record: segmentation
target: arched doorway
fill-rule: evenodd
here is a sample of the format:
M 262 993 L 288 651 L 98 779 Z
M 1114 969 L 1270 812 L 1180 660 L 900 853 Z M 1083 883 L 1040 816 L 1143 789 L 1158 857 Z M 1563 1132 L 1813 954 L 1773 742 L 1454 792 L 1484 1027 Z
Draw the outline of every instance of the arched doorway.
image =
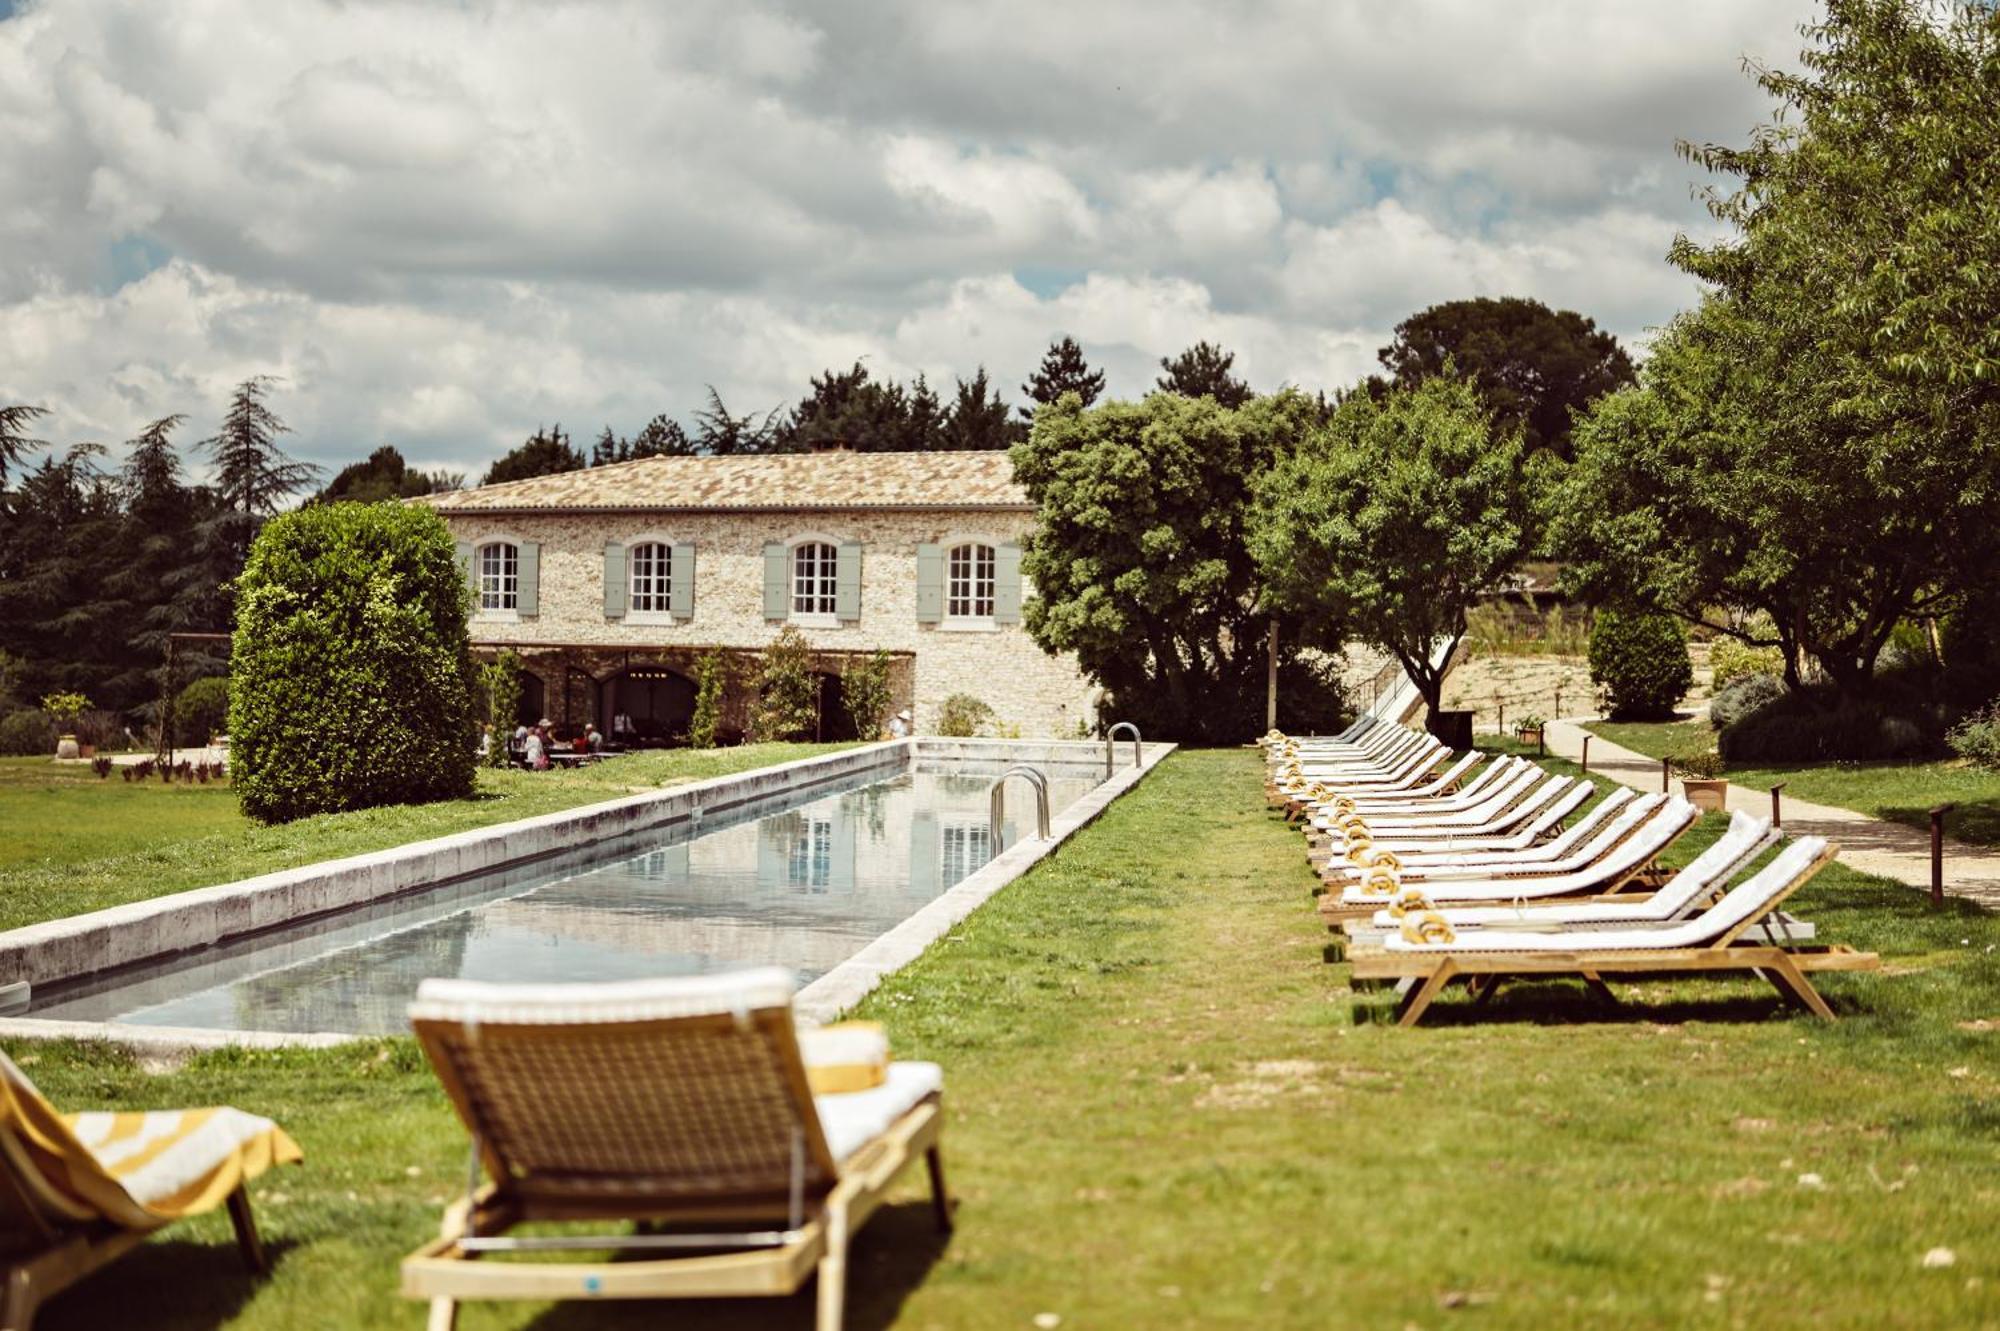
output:
M 849 741 L 860 738 L 846 703 L 842 678 L 836 673 L 816 673 L 816 706 L 817 710 L 816 737 L 823 742 Z
M 666 667 L 634 667 L 611 677 L 603 686 L 603 715 L 610 717 L 609 734 L 616 741 L 652 746 L 683 743 L 694 711 L 696 687 L 692 680 Z
M 546 687 L 542 678 L 532 672 L 524 671 L 519 676 L 520 691 L 517 703 L 515 721 L 517 726 L 536 726 L 546 714 L 547 698 Z

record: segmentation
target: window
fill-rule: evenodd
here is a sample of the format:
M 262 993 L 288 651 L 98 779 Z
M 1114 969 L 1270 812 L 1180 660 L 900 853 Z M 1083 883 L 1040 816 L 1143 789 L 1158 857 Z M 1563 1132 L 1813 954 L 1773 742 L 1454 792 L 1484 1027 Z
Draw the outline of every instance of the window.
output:
M 509 611 L 518 609 L 519 579 L 519 551 L 516 545 L 506 542 L 493 542 L 481 546 L 477 553 L 477 567 L 479 606 L 480 611 Z
M 946 825 L 942 829 L 941 863 L 943 888 L 952 887 L 985 865 L 992 858 L 988 828 L 984 823 Z
M 832 859 L 832 822 L 824 818 L 807 818 L 798 835 L 792 838 L 788 850 L 787 876 L 790 886 L 824 890 L 830 883 Z
M 949 553 L 946 604 L 946 619 L 991 619 L 994 614 L 995 592 L 995 547 L 982 544 L 965 544 L 952 547 Z
M 629 609 L 636 613 L 665 613 L 671 610 L 671 546 L 657 542 L 647 542 L 632 546 L 628 558 L 629 582 Z
M 793 550 L 791 612 L 797 616 L 834 616 L 837 612 L 837 549 L 833 544 L 806 541 Z

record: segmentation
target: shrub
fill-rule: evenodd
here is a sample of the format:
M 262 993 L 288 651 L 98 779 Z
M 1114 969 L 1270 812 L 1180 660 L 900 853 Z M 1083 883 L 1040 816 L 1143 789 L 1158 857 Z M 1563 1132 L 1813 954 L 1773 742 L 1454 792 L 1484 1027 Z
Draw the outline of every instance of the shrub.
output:
M 467 642 L 468 593 L 449 532 L 436 512 L 420 507 L 339 503 L 281 514 L 262 529 L 239 576 L 229 712 L 235 782 L 245 814 L 270 823 L 311 814 L 471 796 L 473 789 L 473 669 Z
M 811 649 L 800 630 L 789 625 L 782 628 L 766 651 L 759 681 L 759 700 L 753 726 L 754 735 L 759 741 L 811 739 L 817 728 L 818 683 L 811 668 Z
M 107 779 L 114 765 L 111 759 L 106 756 L 99 756 L 92 759 L 91 766 L 94 773 L 101 779 Z
M 79 742 L 100 748 L 123 747 L 127 741 L 125 726 L 118 713 L 104 709 L 92 709 L 79 715 L 72 725 Z
M 1704 745 L 1699 745 L 1680 749 L 1668 755 L 1669 764 L 1674 771 L 1683 777 L 1696 780 L 1713 780 L 1721 776 L 1724 766 L 1723 758 L 1715 748 Z
M 940 708 L 937 735 L 949 737 L 973 737 L 978 735 L 982 727 L 992 720 L 994 713 L 990 706 L 977 698 L 965 693 L 955 693 L 945 698 Z
M 874 740 L 880 736 L 885 715 L 890 707 L 889 658 L 887 651 L 878 649 L 872 656 L 850 665 L 841 678 L 844 702 L 858 737 L 864 740 Z
M 1693 675 L 1684 629 L 1679 620 L 1665 614 L 1607 609 L 1599 611 L 1590 637 L 1589 656 L 1591 680 L 1600 688 L 1602 705 L 1613 720 L 1667 719 L 1692 685 Z
M 704 749 L 717 747 L 721 717 L 721 704 L 727 681 L 726 661 L 721 651 L 711 650 L 700 658 L 695 667 L 696 696 L 688 730 L 688 745 Z
M 53 754 L 56 746 L 57 732 L 53 720 L 39 708 L 13 711 L 0 721 L 0 754 L 23 756 L 44 756 Z
M 183 689 L 175 701 L 173 712 L 176 744 L 183 747 L 207 745 L 211 736 L 226 731 L 229 701 L 229 684 L 226 678 L 217 676 L 194 680 Z
M 1732 637 L 1718 637 L 1711 646 L 1709 656 L 1712 689 L 1718 692 L 1737 680 L 1760 675 L 1780 676 L 1783 669 L 1783 655 L 1777 648 L 1752 647 Z
M 48 714 L 61 733 L 69 733 L 78 716 L 92 707 L 90 699 L 81 693 L 65 692 L 46 695 L 41 699 L 41 710 Z
M 1730 765 L 1835 761 L 1888 761 L 1928 756 L 1938 751 L 1942 716 L 1935 708 L 1914 704 L 1892 705 L 1879 702 L 1834 704 L 1831 695 L 1823 689 L 1804 695 L 1790 693 L 1753 711 L 1719 731 L 1719 751 Z
M 1946 734 L 1947 743 L 1955 753 L 1976 765 L 2000 771 L 2000 702 L 1965 717 Z
M 1719 730 L 1734 724 L 1752 713 L 1785 697 L 1789 689 L 1777 674 L 1757 673 L 1735 679 L 1716 693 L 1710 704 L 1709 717 L 1711 725 Z

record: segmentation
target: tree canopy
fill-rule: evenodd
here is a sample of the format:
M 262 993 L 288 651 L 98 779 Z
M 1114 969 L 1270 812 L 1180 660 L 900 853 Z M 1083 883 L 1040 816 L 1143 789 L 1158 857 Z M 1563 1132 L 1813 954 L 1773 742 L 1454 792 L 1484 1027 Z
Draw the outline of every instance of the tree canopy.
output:
M 1972 2 L 1941 11 L 1918 0 L 1831 0 L 1799 75 L 1757 70 L 1758 81 L 1786 110 L 1742 149 L 1683 146 L 1688 156 L 1742 183 L 1710 204 L 1736 233 L 1713 245 L 1677 242 L 1672 260 L 1710 285 L 1700 309 L 1677 319 L 1656 347 L 1640 387 L 1605 399 L 1578 432 L 1578 463 L 1559 504 L 1554 538 L 1574 588 L 1597 599 L 1635 598 L 1695 619 L 1715 605 L 1767 610 L 1795 688 L 1813 660 L 1849 699 L 1872 692 L 1876 660 L 1900 620 L 1948 609 L 2000 562 L 2000 263 L 2000 156 L 1995 155 L 1995 89 L 2000 87 L 2000 13 Z
M 1066 335 L 1052 342 L 1036 372 L 1021 388 L 1033 404 L 1019 408 L 1023 418 L 1031 421 L 1039 407 L 1055 403 L 1067 394 L 1076 393 L 1083 408 L 1088 409 L 1097 401 L 1105 386 L 1105 375 L 1089 367 L 1077 342 Z
M 1231 373 L 1235 359 L 1235 354 L 1203 340 L 1172 358 L 1161 357 L 1160 364 L 1165 373 L 1156 381 L 1158 390 L 1192 398 L 1209 396 L 1225 407 L 1232 408 L 1240 406 L 1254 396 L 1246 384 Z
M 464 480 L 462 475 L 444 472 L 431 473 L 410 468 L 400 451 L 393 445 L 381 445 L 366 460 L 343 467 L 311 502 L 326 503 L 346 501 L 371 502 L 412 497 L 461 488 Z
M 494 462 L 480 484 L 487 485 L 579 470 L 586 466 L 585 456 L 571 445 L 570 439 L 559 423 L 552 429 L 539 429 L 524 442 Z
M 1397 658 L 1433 713 L 1439 706 L 1444 674 L 1432 659 L 1438 643 L 1458 644 L 1467 630 L 1467 612 L 1526 557 L 1535 533 L 1521 438 L 1517 430 L 1497 432 L 1479 395 L 1465 380 L 1436 376 L 1376 397 L 1351 394 L 1293 456 L 1279 461 L 1258 483 L 1248 542 L 1274 601 L 1314 629 L 1316 642 L 1332 649 L 1349 636 L 1380 648 Z
M 1156 393 L 1140 403 L 1112 402 L 1087 411 L 1079 394 L 1068 394 L 1038 411 L 1029 438 L 1012 451 L 1017 475 L 1039 507 L 1039 523 L 1024 549 L 1023 568 L 1039 593 L 1025 606 L 1025 623 L 1048 651 L 1075 651 L 1082 669 L 1111 693 L 1111 714 L 1136 720 L 1149 731 L 1191 739 L 1240 740 L 1256 732 L 1262 716 L 1268 616 L 1260 607 L 1260 579 L 1244 540 L 1251 478 L 1295 447 L 1315 421 L 1314 403 L 1290 391 L 1228 410 L 1211 399 Z M 1286 618 L 1280 625 L 1286 691 L 1300 723 L 1332 721 L 1338 699 L 1299 657 L 1298 624 Z
M 1377 354 L 1395 384 L 1407 386 L 1449 371 L 1473 381 L 1501 431 L 1520 429 L 1528 452 L 1546 448 L 1566 460 L 1570 455 L 1571 417 L 1599 396 L 1634 381 L 1634 365 L 1613 336 L 1576 311 L 1557 311 L 1533 299 L 1483 297 L 1442 302 L 1413 315 L 1396 326 L 1392 343 Z

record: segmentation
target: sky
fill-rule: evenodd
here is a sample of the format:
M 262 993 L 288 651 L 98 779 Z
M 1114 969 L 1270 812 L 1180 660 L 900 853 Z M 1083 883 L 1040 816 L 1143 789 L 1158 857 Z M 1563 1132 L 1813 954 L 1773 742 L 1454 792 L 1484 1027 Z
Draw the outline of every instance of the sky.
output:
M 1372 0 L 809 3 L 211 0 L 0 0 L 0 402 L 46 406 L 42 437 L 119 444 L 159 415 L 188 414 L 187 441 L 212 431 L 235 381 L 271 373 L 294 455 L 334 468 L 391 442 L 416 465 L 477 472 L 540 425 L 559 422 L 580 442 L 607 425 L 628 436 L 660 411 L 689 422 L 712 384 L 736 414 L 795 402 L 812 374 L 861 359 L 878 377 L 926 375 L 943 394 L 983 363 L 1012 401 L 1053 336 L 1074 335 L 1120 397 L 1146 392 L 1162 358 L 1202 338 L 1227 346 L 1253 388 L 1334 388 L 1368 373 L 1397 320 L 1442 299 L 1520 294 L 1586 313 L 1634 348 L 1697 293 L 1663 258 L 1677 233 L 1714 234 L 1676 139 L 1740 144 L 1771 111 L 1741 61 L 1796 68 L 1808 0 Z

